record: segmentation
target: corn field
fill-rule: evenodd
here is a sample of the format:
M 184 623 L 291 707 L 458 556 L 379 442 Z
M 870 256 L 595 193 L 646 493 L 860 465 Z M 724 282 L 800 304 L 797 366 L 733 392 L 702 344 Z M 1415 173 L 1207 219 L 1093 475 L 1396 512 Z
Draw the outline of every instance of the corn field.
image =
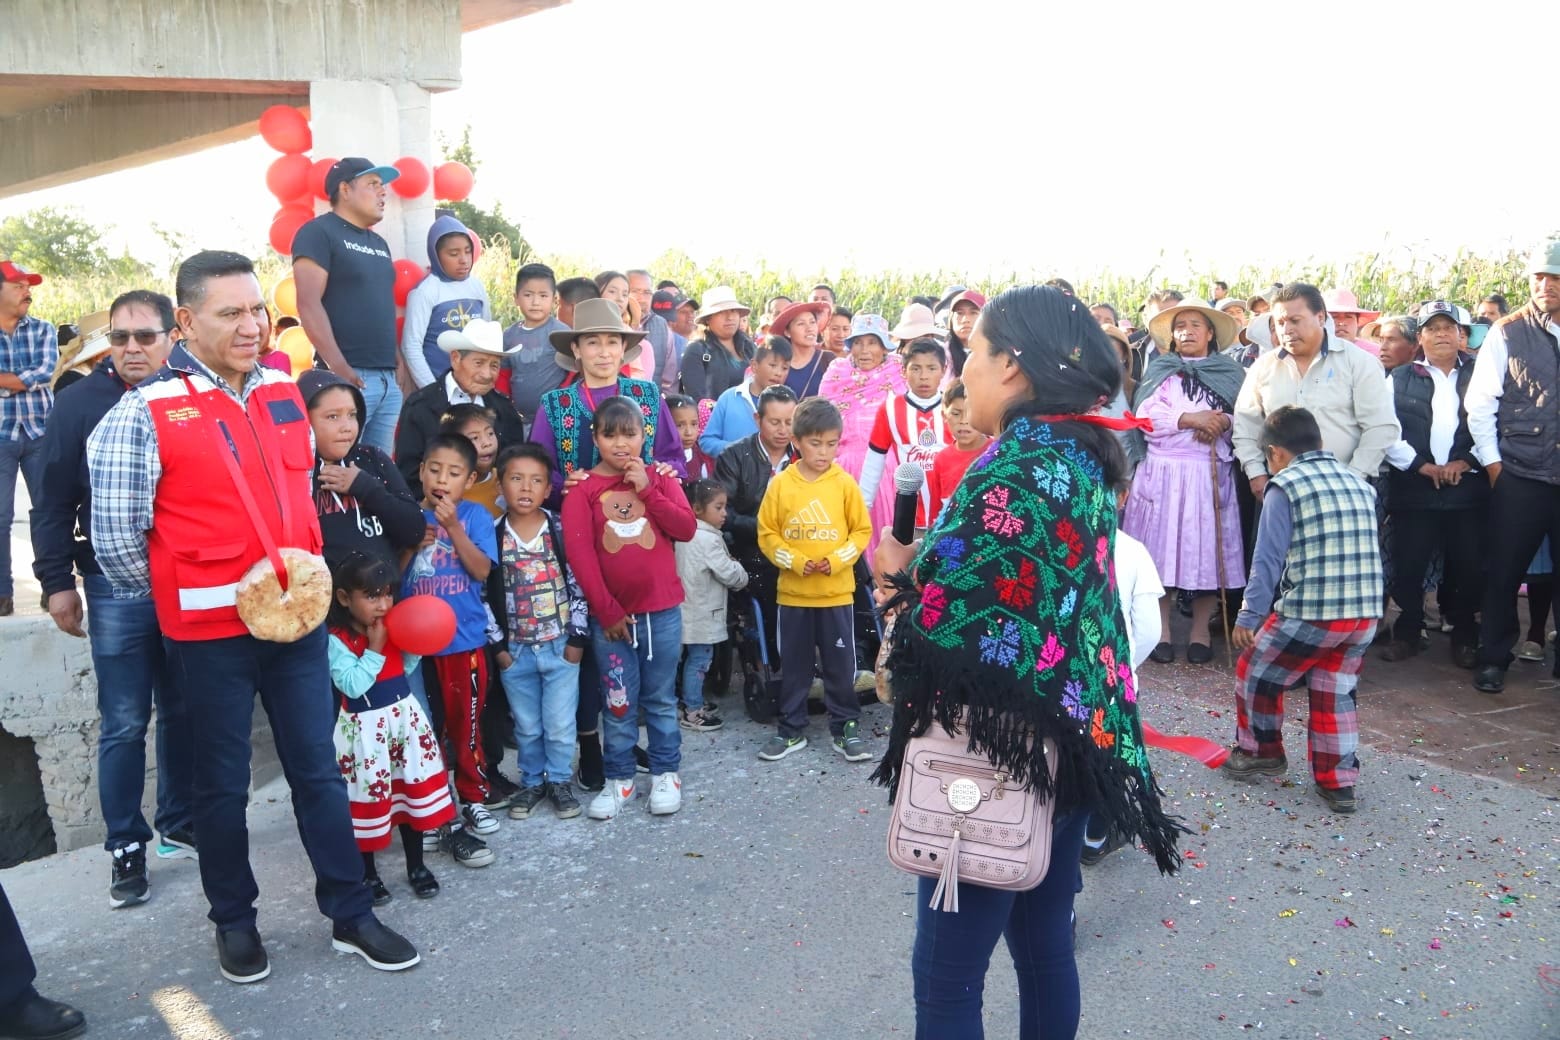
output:
M 938 296 L 949 286 L 962 284 L 991 296 L 1012 285 L 1043 281 L 1057 273 L 1068 279 L 1085 302 L 1109 302 L 1127 319 L 1134 315 L 1152 290 L 1169 287 L 1208 299 L 1215 278 L 1228 282 L 1232 296 L 1245 297 L 1276 282 L 1307 281 L 1324 288 L 1343 287 L 1356 291 L 1362 307 L 1399 315 L 1430 299 L 1448 299 L 1470 308 L 1491 292 L 1503 293 L 1514 307 L 1526 300 L 1528 289 L 1523 254 L 1477 255 L 1462 251 L 1450 256 L 1417 254 L 1391 257 L 1378 253 L 1338 262 L 1309 259 L 1287 269 L 1246 267 L 1235 270 L 1205 271 L 1179 281 L 1164 279 L 1157 265 L 1142 272 L 1018 272 L 968 281 L 958 272 L 872 272 L 849 269 L 812 273 L 780 270 L 763 265 L 739 269 L 719 261 L 702 267 L 684 254 L 670 250 L 649 266 L 656 280 L 671 279 L 695 299 L 715 285 L 728 285 L 757 313 L 775 294 L 805 299 L 813 285 L 824 281 L 834 288 L 839 305 L 857 312 L 881 313 L 892 325 L 912 295 Z M 35 293 L 34 314 L 58 324 L 107 307 L 114 297 L 131 287 L 172 291 L 172 271 L 149 286 L 115 285 L 101 278 L 51 279 Z M 493 305 L 494 317 L 506 326 L 519 318 L 513 298 L 515 273 L 522 262 L 511 257 L 507 241 L 498 236 L 488 243 L 474 269 Z M 525 256 L 551 265 L 561 279 L 576 276 L 592 277 L 603 267 L 578 257 Z M 267 293 L 288 270 L 287 261 L 268 249 L 256 259 L 257 272 Z

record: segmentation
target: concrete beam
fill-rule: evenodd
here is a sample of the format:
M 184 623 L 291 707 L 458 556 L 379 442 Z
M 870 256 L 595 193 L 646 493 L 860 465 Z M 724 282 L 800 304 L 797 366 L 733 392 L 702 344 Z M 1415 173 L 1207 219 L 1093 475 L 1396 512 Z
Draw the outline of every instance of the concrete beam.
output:
M 117 78 L 147 81 L 148 88 L 159 89 L 158 80 L 245 81 L 304 84 L 319 79 L 413 81 L 433 90 L 452 89 L 460 84 L 462 9 L 458 0 L 295 0 L 284 4 L 262 0 L 58 0 L 27 6 L 24 16 L 3 15 L 4 32 L 0 34 L 0 68 L 24 74 L 29 80 L 111 70 Z
M 306 105 L 308 86 L 303 83 L 296 94 L 214 94 L 148 91 L 124 92 L 91 91 L 70 97 L 66 102 L 0 118 L 0 198 L 65 184 L 132 166 L 170 158 L 256 135 L 259 114 L 274 103 Z

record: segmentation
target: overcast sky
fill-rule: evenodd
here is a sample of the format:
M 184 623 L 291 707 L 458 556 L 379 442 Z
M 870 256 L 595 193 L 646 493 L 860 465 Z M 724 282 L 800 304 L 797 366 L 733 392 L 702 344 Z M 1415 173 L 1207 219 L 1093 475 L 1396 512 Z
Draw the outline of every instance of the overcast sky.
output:
M 1347 257 L 1388 246 L 1439 254 L 1523 245 L 1560 224 L 1550 179 L 1557 165 L 1551 62 L 1497 58 L 1498 41 L 1555 28 L 1550 7 L 1499 0 L 1465 3 L 1023 3 L 1016 0 L 794 0 L 773 4 L 724 0 L 579 0 L 563 7 L 466 36 L 463 89 L 435 98 L 435 128 L 452 134 L 470 122 L 481 167 L 474 202 L 500 202 L 538 249 L 620 268 L 641 265 L 665 249 L 822 274 L 842 267 L 946 269 L 977 275 L 1010 271 L 1142 273 L 1164 252 L 1175 270 L 1189 252 L 1200 267 Z M 0 203 L 0 216 L 41 204 L 76 204 L 138 251 L 156 251 L 149 223 L 199 233 L 202 244 L 259 245 L 274 207 L 261 174 L 274 153 L 255 140 Z

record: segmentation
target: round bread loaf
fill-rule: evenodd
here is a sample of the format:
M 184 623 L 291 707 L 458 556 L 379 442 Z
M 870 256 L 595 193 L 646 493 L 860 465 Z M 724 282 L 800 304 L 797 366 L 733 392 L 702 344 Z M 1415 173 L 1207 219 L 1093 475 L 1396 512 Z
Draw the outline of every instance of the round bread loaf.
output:
M 248 570 L 237 586 L 236 605 L 240 617 L 256 638 L 279 643 L 291 643 L 299 640 L 317 628 L 325 619 L 332 598 L 332 577 L 322 557 L 301 549 L 289 548 L 279 549 L 288 574 L 288 590 L 283 593 L 270 559 L 262 558 Z

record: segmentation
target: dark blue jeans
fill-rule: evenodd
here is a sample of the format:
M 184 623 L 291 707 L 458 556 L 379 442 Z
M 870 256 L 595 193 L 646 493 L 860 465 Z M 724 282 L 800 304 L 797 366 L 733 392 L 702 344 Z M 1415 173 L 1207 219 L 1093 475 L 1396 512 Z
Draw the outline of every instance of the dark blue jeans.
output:
M 17 919 L 2 885 L 0 885 L 0 1010 L 8 1010 L 8 1007 L 33 993 L 32 984 L 36 976 L 36 969 Z
M 339 923 L 350 923 L 371 915 L 371 898 L 364 879 L 363 861 L 356 844 L 345 785 L 336 763 L 332 737 L 338 709 L 328 673 L 325 631 L 323 626 L 296 643 L 280 644 L 245 636 L 205 641 L 168 640 L 170 668 L 186 702 L 194 748 L 195 829 L 200 843 L 200 871 L 213 922 L 223 931 L 254 927 L 258 889 L 250 864 L 246 809 L 250 777 L 252 713 L 257 690 L 269 718 L 278 755 L 289 787 L 299 834 L 316 874 L 316 901 L 323 915 Z
M 947 913 L 928 907 L 937 880 L 918 879 L 917 926 L 912 962 L 917 1018 L 916 1040 L 983 1040 L 982 997 L 990 957 L 1000 936 L 1007 941 L 1017 974 L 1020 1006 L 1020 1040 L 1070 1040 L 1076 1035 L 1080 1011 L 1079 981 L 1072 946 L 1071 915 L 1087 813 L 1075 812 L 1054 822 L 1050 869 L 1039 886 L 1021 894 L 966 883 L 959 886 L 959 913 Z
M 169 676 L 164 642 L 151 597 L 114 600 L 111 583 L 101 575 L 86 575 L 83 580 L 86 597 L 88 630 L 97 681 L 100 730 L 98 745 L 98 784 L 101 810 L 107 830 L 105 849 L 111 850 L 133 843 L 149 844 L 154 835 L 141 810 L 145 773 L 145 740 L 154 701 L 157 709 L 157 806 L 154 820 L 157 831 L 165 835 L 190 825 L 192 816 L 193 750 L 183 701 Z

